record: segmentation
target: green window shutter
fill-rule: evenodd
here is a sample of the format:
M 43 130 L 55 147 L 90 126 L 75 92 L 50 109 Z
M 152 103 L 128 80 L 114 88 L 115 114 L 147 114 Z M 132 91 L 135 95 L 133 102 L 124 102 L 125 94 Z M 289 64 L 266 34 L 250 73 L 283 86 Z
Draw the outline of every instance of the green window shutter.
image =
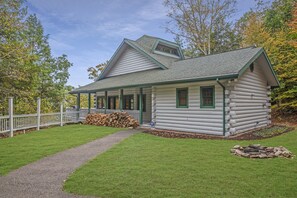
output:
M 188 108 L 188 88 L 177 88 L 176 91 L 176 107 L 179 108 Z
M 200 108 L 215 108 L 215 87 L 213 86 L 209 86 L 205 87 L 200 87 Z

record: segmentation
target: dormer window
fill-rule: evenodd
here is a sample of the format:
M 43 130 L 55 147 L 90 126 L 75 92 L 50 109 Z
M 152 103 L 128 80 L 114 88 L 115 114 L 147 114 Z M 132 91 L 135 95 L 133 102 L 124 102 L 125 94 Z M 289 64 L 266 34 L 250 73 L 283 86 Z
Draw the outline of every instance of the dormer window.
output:
M 177 59 L 184 59 L 184 57 L 182 51 L 180 47 L 177 43 L 172 42 L 160 39 L 156 40 L 154 45 L 152 49 L 153 51 L 153 53 L 160 55 L 169 57 Z
M 164 45 L 159 43 L 156 48 L 156 50 L 161 52 L 168 53 L 174 55 L 179 56 L 179 54 L 177 48 L 167 47 L 169 46 Z

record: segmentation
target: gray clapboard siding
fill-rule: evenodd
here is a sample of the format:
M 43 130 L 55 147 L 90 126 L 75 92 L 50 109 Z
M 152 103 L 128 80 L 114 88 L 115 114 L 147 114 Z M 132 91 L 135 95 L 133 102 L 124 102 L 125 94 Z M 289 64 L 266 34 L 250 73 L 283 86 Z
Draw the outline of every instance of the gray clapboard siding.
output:
M 269 111 L 270 107 L 269 102 L 269 98 L 267 94 L 267 82 L 263 72 L 259 64 L 255 63 L 253 72 L 248 69 L 238 80 L 234 85 L 233 90 L 231 90 L 230 103 L 233 103 L 234 105 L 230 107 L 232 112 L 236 115 L 231 115 L 230 123 L 232 132 L 238 133 L 254 129 L 261 127 L 266 126 L 270 124 Z
M 134 49 L 130 47 L 128 47 L 123 53 L 119 59 L 107 74 L 106 77 L 116 76 L 118 75 L 130 73 L 147 70 L 152 69 L 161 68 Z
M 175 130 L 177 131 L 194 132 L 210 134 L 221 135 L 223 134 L 223 118 L 222 113 L 223 103 L 222 88 L 214 82 L 189 83 L 185 84 L 178 84 L 162 86 L 158 86 L 154 87 L 155 91 L 155 95 L 156 103 L 155 107 L 156 109 L 156 128 L 161 129 Z M 210 86 L 215 84 L 215 108 L 200 108 L 200 86 Z M 187 88 L 188 88 L 189 106 L 188 108 L 176 108 L 176 88 Z

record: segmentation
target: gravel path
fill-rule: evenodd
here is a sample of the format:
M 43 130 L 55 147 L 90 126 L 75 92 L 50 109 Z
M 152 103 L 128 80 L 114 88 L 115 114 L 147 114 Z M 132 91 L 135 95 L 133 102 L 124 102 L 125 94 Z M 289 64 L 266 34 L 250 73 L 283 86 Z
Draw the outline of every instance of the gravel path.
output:
M 124 130 L 93 141 L 89 143 L 70 149 L 63 151 L 22 167 L 10 173 L 6 176 L 0 178 L 0 197 L 11 198 L 32 198 L 39 197 L 44 198 L 48 197 L 55 198 L 83 197 L 66 193 L 62 191 L 63 185 L 64 182 L 73 171 L 88 161 L 107 150 L 117 143 L 138 132 L 134 130 Z

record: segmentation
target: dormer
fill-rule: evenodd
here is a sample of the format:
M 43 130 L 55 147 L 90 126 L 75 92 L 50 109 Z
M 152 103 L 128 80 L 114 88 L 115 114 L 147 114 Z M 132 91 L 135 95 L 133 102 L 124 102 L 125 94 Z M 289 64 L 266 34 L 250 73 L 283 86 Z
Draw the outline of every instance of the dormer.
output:
M 157 40 L 153 48 L 153 53 L 157 54 L 174 58 L 180 59 L 184 59 L 183 54 L 179 45 L 175 43 L 166 41 L 164 40 L 158 39 L 160 40 Z

